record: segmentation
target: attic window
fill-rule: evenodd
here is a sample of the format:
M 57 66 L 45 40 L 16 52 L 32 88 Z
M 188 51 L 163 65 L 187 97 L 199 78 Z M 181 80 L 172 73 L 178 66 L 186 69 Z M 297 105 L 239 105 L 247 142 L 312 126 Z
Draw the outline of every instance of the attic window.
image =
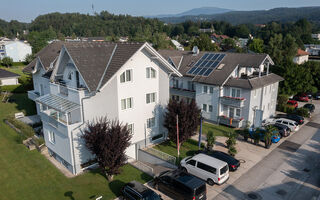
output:
M 220 64 L 217 68 L 219 70 L 221 70 L 224 66 L 224 64 Z
M 69 80 L 72 80 L 72 76 L 73 72 L 69 72 L 68 77 Z

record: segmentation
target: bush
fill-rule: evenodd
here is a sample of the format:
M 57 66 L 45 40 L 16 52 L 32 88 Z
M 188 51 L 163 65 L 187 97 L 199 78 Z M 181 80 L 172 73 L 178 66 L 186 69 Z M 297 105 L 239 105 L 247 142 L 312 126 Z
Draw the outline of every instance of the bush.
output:
M 215 143 L 216 139 L 216 138 L 214 134 L 212 131 L 208 131 L 207 136 L 207 148 L 208 150 L 212 150 L 213 147 Z
M 288 101 L 289 99 L 287 95 L 279 95 L 278 98 L 278 104 L 281 105 L 285 105 Z
M 291 114 L 295 112 L 295 108 L 292 107 L 286 104 L 284 105 L 279 105 L 278 103 L 277 107 L 277 111 L 278 111 L 286 113 Z
M 16 128 L 20 130 L 22 135 L 26 138 L 28 138 L 34 136 L 35 133 L 33 128 L 30 126 L 16 119 L 12 116 L 9 116 L 7 119 L 10 123 L 14 125 Z
M 9 57 L 4 57 L 1 62 L 3 63 L 1 64 L 7 67 L 14 65 L 13 64 L 13 59 Z
M 236 134 L 234 133 L 229 133 L 227 134 L 228 140 L 227 138 L 226 144 L 227 148 L 228 148 L 235 145 L 236 143 Z
M 235 147 L 234 146 L 230 146 L 228 150 L 228 153 L 232 156 L 234 157 L 236 155 L 237 151 Z
M 303 117 L 309 117 L 309 110 L 305 108 L 301 107 L 302 108 L 298 108 L 295 113 L 295 114 L 299 115 Z

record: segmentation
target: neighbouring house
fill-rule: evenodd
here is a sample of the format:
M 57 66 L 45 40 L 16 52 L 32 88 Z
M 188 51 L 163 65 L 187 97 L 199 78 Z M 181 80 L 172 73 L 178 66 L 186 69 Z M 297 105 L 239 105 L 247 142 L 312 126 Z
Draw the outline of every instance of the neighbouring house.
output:
M 194 99 L 199 107 L 202 109 L 202 115 L 207 121 L 227 125 L 233 127 L 245 127 L 248 121 L 255 127 L 260 127 L 263 120 L 275 115 L 278 88 L 279 82 L 284 79 L 279 76 L 269 72 L 270 65 L 274 64 L 271 58 L 266 54 L 251 54 L 239 53 L 217 52 L 202 52 L 198 53 L 174 51 L 175 50 L 160 50 L 159 53 L 169 61 L 184 77 L 172 76 L 170 83 L 170 95 L 172 99 L 190 101 Z
M 11 85 L 17 85 L 19 84 L 18 80 L 20 76 L 21 75 L 2 69 L 0 69 L 0 86 Z
M 293 62 L 299 65 L 304 63 L 308 61 L 309 57 L 309 53 L 299 48 L 297 51 L 297 53 L 295 57 L 293 58 Z
M 182 51 L 184 51 L 184 46 L 177 41 L 175 40 L 171 40 L 172 44 L 173 43 L 177 50 Z
M 320 56 L 320 45 L 314 44 L 306 44 L 304 45 L 306 50 L 309 54 L 311 56 Z
M 1 59 L 5 57 L 9 57 L 13 59 L 13 62 L 23 62 L 28 54 L 32 54 L 32 50 L 31 46 L 27 43 L 22 41 L 16 40 L 2 40 L 4 41 L 0 41 L 0 59 Z
M 214 33 L 215 31 L 215 30 L 212 26 L 211 28 L 207 28 L 201 29 L 200 27 L 199 32 L 202 33 Z
M 318 34 L 311 34 L 311 36 L 313 39 L 320 40 L 320 33 L 316 33 Z
M 229 37 L 226 35 L 219 35 L 215 33 L 211 35 L 212 42 L 215 43 L 220 44 L 224 39 L 228 39 Z
M 131 158 L 136 159 L 138 149 L 161 141 L 166 137 L 167 131 L 163 126 L 165 107 L 170 99 L 169 92 L 169 84 L 171 75 L 180 76 L 182 75 L 154 49 L 147 43 L 118 43 L 96 42 L 54 42 L 40 51 L 33 63 L 24 70 L 32 73 L 35 89 L 29 92 L 29 98 L 36 102 L 43 125 L 43 131 L 46 145 L 51 155 L 73 173 L 77 174 L 83 171 L 83 165 L 94 158 L 86 148 L 81 136 L 86 126 L 86 122 L 106 116 L 110 119 L 117 119 L 124 124 L 128 124 L 129 128 L 133 133 L 132 144 L 125 153 Z
M 247 38 L 240 38 L 236 41 L 236 45 L 241 48 L 243 48 L 247 46 L 249 39 Z

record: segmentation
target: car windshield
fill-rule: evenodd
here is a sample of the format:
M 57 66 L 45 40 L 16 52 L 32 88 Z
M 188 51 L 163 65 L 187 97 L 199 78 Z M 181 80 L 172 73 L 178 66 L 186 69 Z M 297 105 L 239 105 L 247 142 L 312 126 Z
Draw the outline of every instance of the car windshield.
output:
M 149 190 L 143 194 L 143 200 L 159 200 L 161 199 L 160 196 L 153 191 L 151 190 Z
M 220 169 L 220 175 L 221 175 L 225 174 L 228 170 L 228 165 L 225 165 L 224 167 Z
M 195 195 L 197 196 L 203 193 L 205 193 L 206 189 L 206 185 L 205 184 L 196 189 Z

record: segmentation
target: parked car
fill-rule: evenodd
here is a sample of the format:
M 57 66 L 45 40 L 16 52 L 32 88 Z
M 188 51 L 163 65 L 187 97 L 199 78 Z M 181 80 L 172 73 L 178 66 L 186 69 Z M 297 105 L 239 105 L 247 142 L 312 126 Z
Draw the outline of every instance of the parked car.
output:
M 295 121 L 300 125 L 304 123 L 304 118 L 301 116 L 294 114 L 279 114 L 274 118 L 284 118 L 289 119 Z
M 309 110 L 311 114 L 312 113 L 313 113 L 315 109 L 315 108 L 314 104 L 305 104 L 303 107 Z
M 183 171 L 187 172 L 204 180 L 210 185 L 214 185 L 214 183 L 221 185 L 229 179 L 229 171 L 228 164 L 225 162 L 215 158 L 202 153 L 201 153 L 191 157 L 187 157 L 183 159 L 180 163 Z
M 128 183 L 122 188 L 122 194 L 124 198 L 124 199 L 133 200 L 160 200 L 162 199 L 160 195 L 159 195 L 149 188 L 140 183 L 136 181 L 132 181 Z
M 175 170 L 171 171 L 168 171 L 162 172 L 159 176 L 154 179 L 155 184 L 155 188 L 162 192 L 166 195 L 174 199 L 181 200 L 204 200 L 207 198 L 206 195 L 206 183 L 202 180 L 192 175 L 179 170 Z
M 285 137 L 289 136 L 291 131 L 290 128 L 282 124 L 274 123 L 276 124 L 271 125 L 278 129 L 279 133 L 280 133 L 281 137 Z
M 283 118 L 278 118 L 280 119 L 274 119 L 273 123 L 271 124 L 279 123 L 277 124 L 282 124 L 290 128 L 291 132 L 297 131 L 299 130 L 299 126 L 298 123 L 292 120 Z
M 316 93 L 315 95 L 314 93 L 314 97 L 317 101 L 318 100 L 320 99 L 320 93 Z
M 298 107 L 298 102 L 295 100 L 289 100 L 287 103 L 287 105 L 291 107 L 296 108 Z
M 218 159 L 227 163 L 230 171 L 236 171 L 240 165 L 240 161 L 236 159 L 228 154 L 220 151 L 199 151 L 199 153 L 203 153 L 210 156 Z
M 299 94 L 297 95 L 296 95 L 292 98 L 295 100 L 304 102 L 308 102 L 309 100 L 309 98 L 307 94 Z
M 272 143 L 276 143 L 280 141 L 280 137 L 281 138 L 278 130 L 274 130 L 272 135 L 271 140 Z M 262 141 L 264 141 L 264 133 L 266 132 L 266 128 L 265 130 L 263 126 L 262 128 L 259 129 L 260 139 Z M 251 138 L 254 138 L 254 135 L 253 137 L 254 133 L 258 130 L 256 129 L 249 129 L 249 133 Z

